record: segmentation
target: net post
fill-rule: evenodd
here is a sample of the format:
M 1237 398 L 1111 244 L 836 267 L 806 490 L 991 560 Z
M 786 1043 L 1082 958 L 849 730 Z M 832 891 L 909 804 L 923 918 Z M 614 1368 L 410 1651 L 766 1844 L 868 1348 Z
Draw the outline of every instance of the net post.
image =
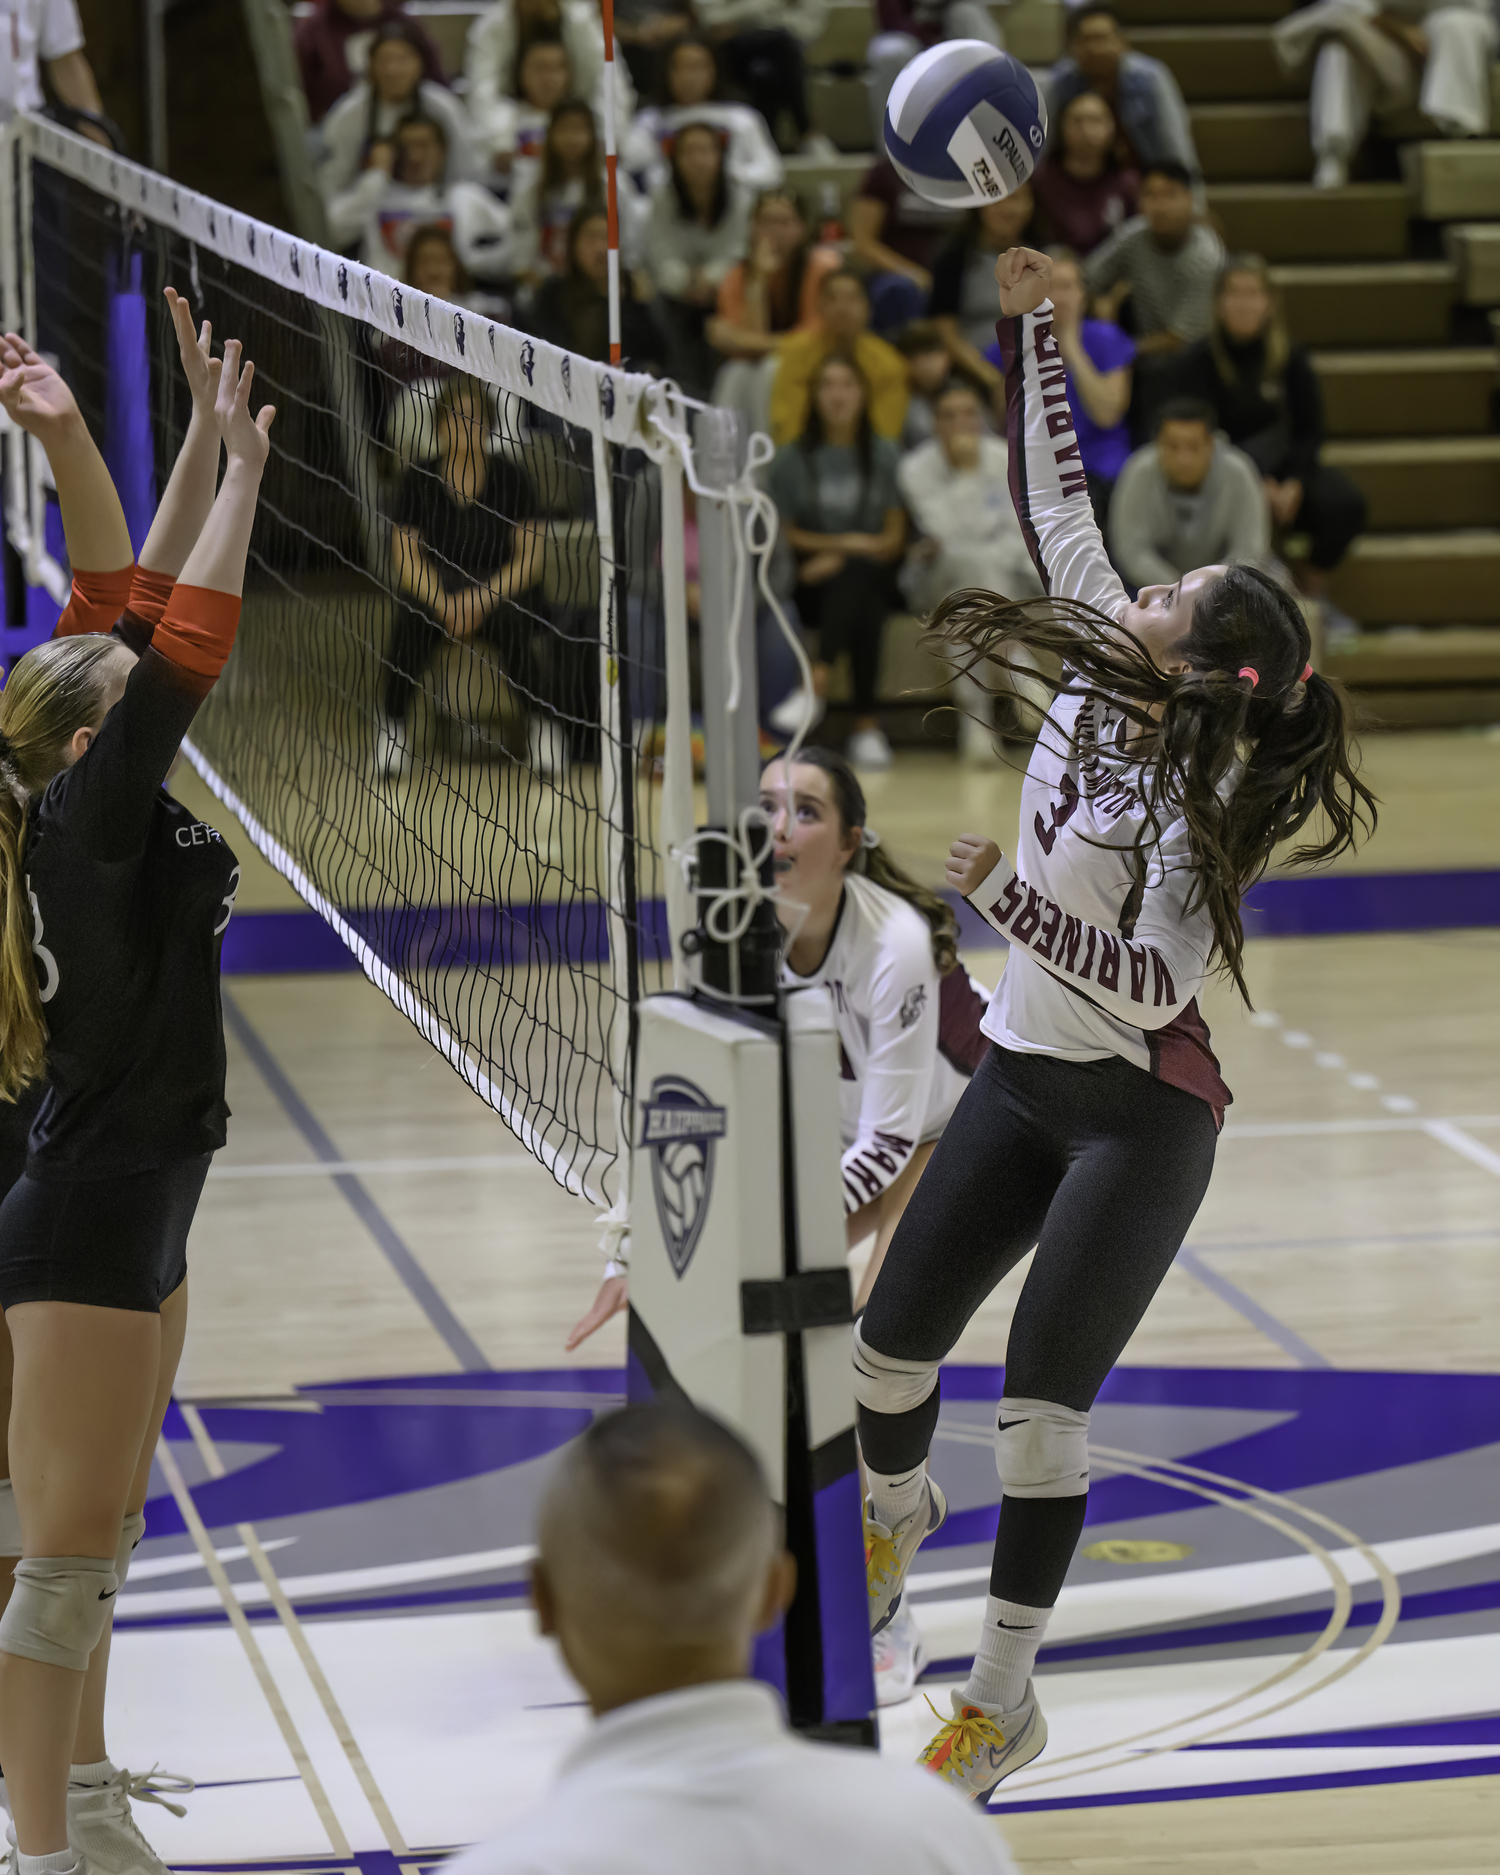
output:
M 20 164 L 26 161 L 18 124 L 13 120 L 0 126 L 0 267 L 0 322 L 6 330 L 22 330 L 23 320 L 21 303 L 18 205 Z M 29 568 L 32 555 L 29 494 L 30 481 L 25 432 L 7 420 L 4 438 L 5 524 L 10 543 Z
M 681 994 L 690 987 L 690 972 L 681 939 L 695 923 L 691 896 L 680 865 L 671 856 L 684 850 L 694 831 L 689 637 L 686 599 L 684 479 L 682 462 L 675 448 L 666 450 L 660 465 L 662 530 L 661 541 L 666 701 L 661 826 L 663 846 L 668 857 L 665 879 L 667 918 L 672 948 L 673 988 Z
M 608 330 L 610 363 L 617 367 L 621 362 L 621 336 L 617 180 L 615 70 L 615 44 L 613 0 L 602 0 L 602 24 L 604 43 L 603 123 L 604 134 L 608 255 Z

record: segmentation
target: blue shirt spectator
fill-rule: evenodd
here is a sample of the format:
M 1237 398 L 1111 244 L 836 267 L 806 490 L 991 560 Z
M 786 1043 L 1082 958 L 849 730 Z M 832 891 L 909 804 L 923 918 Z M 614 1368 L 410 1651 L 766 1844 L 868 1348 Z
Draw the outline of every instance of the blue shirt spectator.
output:
M 1131 49 L 1115 15 L 1109 6 L 1086 4 L 1075 9 L 1068 22 L 1066 55 L 1052 68 L 1045 82 L 1050 123 L 1057 126 L 1067 105 L 1084 90 L 1095 90 L 1112 106 L 1120 128 L 1121 146 L 1116 153 L 1121 166 L 1141 172 L 1165 159 L 1183 164 L 1197 183 L 1202 177 L 1184 98 L 1171 72 L 1159 61 Z

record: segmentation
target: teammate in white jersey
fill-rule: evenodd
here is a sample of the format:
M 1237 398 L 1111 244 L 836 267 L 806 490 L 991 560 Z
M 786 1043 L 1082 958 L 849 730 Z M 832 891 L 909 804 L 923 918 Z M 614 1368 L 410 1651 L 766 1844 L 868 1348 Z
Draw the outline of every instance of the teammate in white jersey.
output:
M 1204 567 L 1129 600 L 1106 556 L 1089 501 L 1047 294 L 1051 261 L 1018 248 L 998 260 L 1013 497 L 1049 598 L 1013 603 L 973 590 L 950 596 L 932 625 L 973 669 L 1043 651 L 1061 659 L 1062 685 L 1027 772 L 1016 867 L 980 834 L 954 841 L 947 878 L 1011 943 L 1005 974 L 982 1025 L 994 1044 L 976 1071 L 908 1206 L 854 1335 L 859 1436 L 872 1494 L 868 1573 L 873 1629 L 897 1613 L 910 1560 L 947 1508 L 926 1467 L 939 1407 L 938 1369 L 977 1306 L 1034 1245 L 1036 1252 L 1012 1320 L 995 1441 L 1002 1499 L 985 1623 L 973 1669 L 922 1761 L 976 1800 L 1043 1750 L 1047 1731 L 1029 1676 L 1085 1518 L 1089 1409 L 1178 1251 L 1207 1186 L 1227 1092 L 1195 1000 L 1211 968 L 1230 976 L 1243 995 L 1241 898 L 1279 845 L 1321 812 L 1324 838 L 1291 854 L 1293 863 L 1330 859 L 1374 823 L 1374 800 L 1353 773 L 1343 694 L 1310 669 L 1308 628 L 1294 599 L 1252 567 Z

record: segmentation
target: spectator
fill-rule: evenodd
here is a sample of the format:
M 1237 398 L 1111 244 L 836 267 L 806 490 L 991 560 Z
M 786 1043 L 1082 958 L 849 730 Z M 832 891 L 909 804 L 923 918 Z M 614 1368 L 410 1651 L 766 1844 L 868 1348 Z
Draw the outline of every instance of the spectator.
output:
M 710 123 L 687 122 L 680 127 L 671 141 L 669 175 L 654 188 L 645 239 L 645 264 L 658 293 L 657 314 L 668 340 L 668 356 L 674 377 L 691 396 L 708 396 L 717 362 L 705 336 L 705 325 L 726 274 L 739 262 L 748 244 L 751 197 L 745 187 L 729 179 L 723 134 Z
M 670 42 L 693 29 L 691 0 L 681 0 L 681 4 L 659 0 L 616 0 L 614 13 L 617 54 L 625 59 L 639 95 L 651 92 L 656 84 L 661 50 Z
M 841 264 L 836 248 L 811 248 L 805 208 L 793 192 L 780 188 L 761 193 L 752 214 L 748 257 L 724 276 L 715 311 L 704 327 L 711 346 L 728 360 L 715 381 L 713 402 L 736 409 L 748 431 L 769 429 L 769 403 L 779 350 L 791 334 L 812 329 L 819 319 L 819 285 L 824 275 Z
M 509 222 L 506 208 L 478 183 L 446 181 L 447 150 L 444 129 L 437 121 L 414 114 L 398 124 L 390 140 L 372 144 L 367 167 L 351 186 L 328 204 L 332 240 L 341 247 L 359 241 L 361 261 L 371 269 L 400 275 L 404 270 L 407 239 L 418 225 L 439 221 L 452 229 L 455 251 L 471 274 L 493 278 L 502 269 Z
M 489 392 L 474 380 L 454 377 L 438 393 L 435 412 L 436 465 L 411 467 L 402 478 L 393 509 L 392 580 L 398 594 L 374 755 L 376 778 L 392 782 L 412 765 L 408 718 L 412 697 L 444 639 L 466 644 L 482 637 L 500 645 L 502 665 L 519 679 L 522 690 L 532 688 L 524 675 L 531 626 L 513 602 L 540 579 L 541 557 L 535 526 L 536 503 L 525 471 L 495 449 L 494 414 Z
M 1054 309 L 1053 335 L 1066 368 L 1066 389 L 1082 463 L 1087 475 L 1089 493 L 1102 534 L 1106 531 L 1110 497 L 1116 480 L 1132 450 L 1125 418 L 1131 398 L 1134 343 L 1116 324 L 1087 316 L 1088 298 L 1080 261 L 1065 249 L 1053 250 L 1051 295 Z M 998 342 L 987 353 L 990 362 L 1000 367 Z
M 103 106 L 91 65 L 84 51 L 85 39 L 75 0 L 11 0 L 5 9 L 11 41 L 8 58 L 0 69 L 0 103 L 16 111 L 42 111 L 46 102 L 42 76 L 62 107 L 98 118 L 103 116 Z M 95 140 L 108 145 L 109 140 L 102 128 L 82 122 L 77 127 Z
M 1182 574 L 1196 567 L 1264 560 L 1269 548 L 1269 511 L 1256 464 L 1216 434 L 1213 408 L 1206 403 L 1185 399 L 1168 401 L 1160 410 L 1155 442 L 1135 452 L 1126 463 L 1115 488 L 1110 509 L 1110 554 L 1132 589 L 1175 584 Z
M 726 141 L 726 166 L 729 179 L 754 191 L 777 187 L 783 179 L 784 165 L 762 114 L 749 105 L 727 101 L 722 97 L 717 54 L 708 40 L 695 32 L 678 37 L 660 52 L 653 104 L 637 114 L 623 149 L 625 163 L 650 189 L 667 177 L 672 136 L 687 122 L 713 125 Z
M 853 360 L 866 386 L 870 424 L 876 436 L 894 441 L 901 435 L 908 402 L 908 369 L 901 353 L 869 331 L 869 302 L 859 275 L 849 268 L 838 268 L 824 275 L 819 288 L 819 324 L 811 330 L 794 336 L 782 347 L 770 402 L 771 436 L 778 444 L 791 442 L 801 435 L 809 418 L 812 385 L 820 365 L 832 352 Z
M 455 180 L 483 180 L 483 168 L 464 108 L 446 87 L 424 78 L 423 34 L 415 22 L 404 18 L 382 23 L 373 36 L 366 63 L 366 74 L 329 110 L 322 127 L 318 182 L 326 201 L 349 189 L 365 165 L 374 144 L 389 141 L 399 121 L 416 113 L 442 124 L 447 140 L 450 176 Z
M 566 270 L 545 280 L 535 296 L 530 325 L 535 335 L 573 354 L 605 363 L 609 361 L 608 308 L 608 217 L 602 208 L 585 205 L 575 214 L 567 233 Z M 662 339 L 647 309 L 639 302 L 628 274 L 620 278 L 621 358 L 628 368 L 658 373 L 662 370 Z
M 807 100 L 806 71 L 803 47 L 820 37 L 826 18 L 826 0 L 697 0 L 696 14 L 703 31 L 719 49 L 731 78 L 776 134 L 782 109 L 792 117 L 798 154 L 825 160 L 838 154 L 829 140 L 812 130 Z
M 867 171 L 848 214 L 852 257 L 866 270 L 874 330 L 883 334 L 897 329 L 924 314 L 933 283 L 932 266 L 941 243 L 954 226 L 954 213 L 918 197 L 902 180 L 887 157 L 882 155 Z
M 1372 111 L 1419 109 L 1443 137 L 1488 137 L 1491 114 L 1490 72 L 1500 46 L 1500 23 L 1487 0 L 1317 0 L 1280 21 L 1272 30 L 1277 56 L 1288 71 L 1298 70 L 1317 47 L 1311 87 L 1310 132 L 1316 163 L 1313 180 L 1318 188 L 1343 186 L 1348 180 L 1349 163 L 1366 136 Z
M 937 258 L 928 312 L 942 334 L 954 362 L 981 383 L 991 395 L 998 411 L 1003 409 L 1003 375 L 983 354 L 994 341 L 997 311 L 994 264 L 998 254 L 1023 242 L 1036 205 L 1029 183 L 1000 200 L 970 211 L 960 231 Z
M 870 1753 L 791 1737 L 775 1693 L 747 1676 L 754 1636 L 774 1626 L 793 1598 L 793 1571 L 759 1464 L 738 1436 L 685 1404 L 658 1402 L 600 1418 L 561 1455 L 542 1501 L 532 1592 L 542 1632 L 554 1636 L 596 1719 L 565 1763 L 553 1793 L 494 1840 L 458 1859 L 450 1875 L 690 1875 L 838 1875 L 848 1869 L 891 1866 L 906 1875 L 1014 1875 L 994 1826 L 965 1810 L 928 1774 Z
M 1051 121 L 1059 124 L 1069 102 L 1083 90 L 1094 90 L 1111 106 L 1119 126 L 1118 158 L 1122 167 L 1142 172 L 1165 161 L 1181 165 L 1197 183 L 1201 170 L 1182 93 L 1170 71 L 1163 63 L 1131 49 L 1111 7 L 1086 3 L 1072 11 L 1067 26 L 1067 53 L 1049 72 L 1045 87 Z
M 318 125 L 364 70 L 367 54 L 376 30 L 386 22 L 407 18 L 398 0 L 313 0 L 312 12 L 296 24 L 294 42 L 311 122 Z M 437 85 L 445 81 L 439 51 L 424 27 L 412 21 L 423 54 L 425 79 Z
M 538 142 L 548 113 L 565 98 L 580 97 L 590 103 L 598 117 L 603 112 L 604 52 L 601 12 L 596 0 L 493 0 L 470 25 L 464 63 L 469 108 L 481 141 L 498 171 L 507 171 L 517 151 L 516 100 L 526 100 L 542 113 L 542 122 L 529 124 Z M 551 83 L 538 79 L 541 96 L 529 101 L 523 88 L 521 68 L 527 48 L 537 41 L 562 44 L 570 74 L 553 96 Z M 635 90 L 623 61 L 615 61 L 615 122 L 623 131 L 635 107 Z
M 1060 114 L 1055 143 L 1038 166 L 1033 178 L 1041 233 L 1048 244 L 1065 246 L 1080 254 L 1088 254 L 1137 211 L 1139 177 L 1133 169 L 1121 168 L 1116 151 L 1118 136 L 1113 110 L 1098 93 L 1084 90 L 1071 99 Z
M 605 167 L 592 109 L 577 98 L 558 105 L 552 114 L 537 163 L 530 164 L 512 189 L 508 271 L 531 287 L 565 268 L 569 227 L 584 204 L 605 209 Z M 628 175 L 617 171 L 617 206 L 621 260 L 628 269 L 639 265 L 640 234 L 646 208 Z
M 922 51 L 944 40 L 973 39 L 1001 48 L 1004 41 L 984 0 L 875 0 L 876 30 L 866 49 L 866 84 L 869 97 L 873 146 L 877 151 L 884 150 L 884 114 L 890 91 L 901 70 Z
M 488 153 L 494 187 L 502 187 L 517 180 L 518 165 L 537 162 L 552 112 L 562 103 L 581 94 L 567 49 L 556 29 L 541 29 L 518 50 L 509 92 L 489 99 L 480 109 L 475 103 L 476 88 L 471 84 L 470 97 L 482 149 Z
M 1361 491 L 1343 472 L 1320 463 L 1324 426 L 1320 380 L 1303 348 L 1289 341 L 1263 259 L 1255 255 L 1231 258 L 1219 278 L 1213 331 L 1182 354 L 1178 382 L 1183 393 L 1213 406 L 1220 429 L 1258 468 L 1276 529 L 1296 529 L 1311 536 L 1308 562 L 1297 569 L 1298 584 L 1325 609 L 1325 626 L 1344 636 L 1358 628 L 1326 600 L 1328 579 L 1365 523 L 1366 505 Z
M 1007 444 L 987 430 L 981 395 L 967 379 L 954 377 L 935 400 L 935 438 L 902 457 L 897 484 L 921 538 L 908 561 L 903 585 L 916 611 L 927 613 L 952 590 L 978 586 L 1015 600 L 1042 595 L 1043 589 L 1025 541 L 1010 493 Z M 955 674 L 954 689 L 960 708 L 960 753 L 966 762 L 993 764 L 993 693 L 972 676 Z M 1051 696 L 1039 679 L 992 668 L 987 677 L 1012 696 L 1012 726 L 1034 736 L 1049 705 Z
M 1197 218 L 1189 176 L 1179 164 L 1161 162 L 1147 170 L 1140 189 L 1141 215 L 1124 225 L 1087 259 L 1085 274 L 1090 291 L 1100 296 L 1100 311 L 1113 319 L 1127 296 L 1138 361 L 1134 389 L 1137 434 L 1150 429 L 1153 410 L 1170 385 L 1170 355 L 1207 333 L 1212 323 L 1214 290 L 1225 253 L 1217 233 Z
M 922 320 L 912 322 L 895 335 L 892 342 L 906 362 L 909 400 L 900 442 L 904 452 L 930 440 L 935 434 L 935 399 L 954 377 L 954 368 L 943 336 L 935 321 Z
M 825 355 L 812 377 L 811 406 L 801 437 L 779 448 L 770 468 L 768 485 L 797 563 L 796 603 L 803 622 L 818 635 L 818 651 L 811 667 L 815 697 L 826 698 L 830 668 L 845 651 L 850 656 L 856 729 L 846 751 L 855 765 L 878 770 L 891 766 L 891 748 L 880 726 L 876 704 L 880 655 L 886 619 L 897 605 L 895 570 L 906 544 L 906 520 L 897 484 L 898 455 L 894 443 L 875 434 L 870 418 L 868 388 L 856 364 L 846 356 Z

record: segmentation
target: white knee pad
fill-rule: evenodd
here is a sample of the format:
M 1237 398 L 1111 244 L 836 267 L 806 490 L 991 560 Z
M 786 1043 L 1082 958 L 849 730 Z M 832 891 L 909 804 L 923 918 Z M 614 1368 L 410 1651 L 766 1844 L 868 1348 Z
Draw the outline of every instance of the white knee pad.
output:
M 19 1512 L 16 1504 L 12 1482 L 9 1478 L 0 1479 L 0 1558 L 20 1557 L 23 1550 Z
M 854 1390 L 857 1401 L 870 1410 L 886 1414 L 899 1414 L 920 1406 L 929 1399 L 937 1383 L 939 1363 L 903 1360 L 877 1352 L 869 1347 L 862 1336 L 862 1323 L 856 1322 L 854 1330 Z
M 25 1558 L 16 1564 L 14 1593 L 0 1621 L 0 1651 L 83 1673 L 102 1634 L 117 1590 L 117 1580 L 111 1560 L 83 1557 Z
M 125 1518 L 115 1560 L 115 1571 L 118 1587 L 124 1589 L 133 1553 L 143 1538 L 146 1530 L 146 1521 L 142 1512 Z
M 995 1440 L 996 1463 L 1004 1493 L 1016 1498 L 1047 1498 L 1083 1495 L 1089 1490 L 1088 1414 L 1051 1402 L 1005 1396 L 1000 1403 Z

